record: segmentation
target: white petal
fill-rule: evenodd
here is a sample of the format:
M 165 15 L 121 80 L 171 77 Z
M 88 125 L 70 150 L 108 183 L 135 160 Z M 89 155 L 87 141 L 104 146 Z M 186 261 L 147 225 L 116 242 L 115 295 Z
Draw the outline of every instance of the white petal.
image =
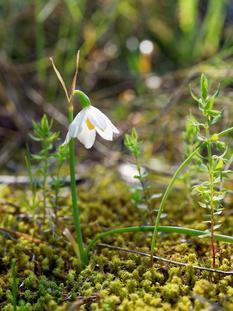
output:
M 104 131 L 100 129 L 97 126 L 96 129 L 97 132 L 103 139 L 112 141 L 113 139 L 113 132 L 111 127 L 107 127 Z
M 110 118 L 109 120 L 106 116 L 107 120 L 108 126 L 110 125 L 112 129 L 113 133 L 117 134 L 121 133 L 119 131 L 113 124 L 110 120 Z
M 90 120 L 92 124 L 96 127 L 98 127 L 103 130 L 105 130 L 107 126 L 106 119 L 105 120 L 105 115 L 98 109 L 92 106 L 90 106 L 89 108 L 88 106 L 87 116 Z
M 108 117 L 98 109 L 92 106 L 88 109 L 90 109 L 90 115 L 94 115 L 98 122 L 94 123 L 95 126 L 100 128 L 100 129 L 104 130 L 108 127 L 111 127 L 113 132 L 114 133 L 119 134 L 119 130 L 116 128 Z M 106 124 L 105 125 L 105 127 L 101 127 L 98 123 Z M 91 122 L 95 122 L 94 120 Z
M 84 148 L 90 149 L 93 145 L 96 137 L 96 133 L 95 129 L 89 130 L 85 122 L 82 127 L 82 130 L 78 133 L 77 137 L 81 143 L 86 147 Z
M 77 137 L 78 133 L 80 132 L 82 128 L 82 124 L 85 119 L 85 115 L 86 113 L 85 109 L 84 109 L 80 111 L 69 126 L 69 129 L 64 142 L 63 145 L 68 144 L 71 139 L 72 138 Z
M 69 131 L 66 136 L 65 140 L 62 145 L 62 146 L 66 145 L 70 142 L 71 138 L 69 134 Z

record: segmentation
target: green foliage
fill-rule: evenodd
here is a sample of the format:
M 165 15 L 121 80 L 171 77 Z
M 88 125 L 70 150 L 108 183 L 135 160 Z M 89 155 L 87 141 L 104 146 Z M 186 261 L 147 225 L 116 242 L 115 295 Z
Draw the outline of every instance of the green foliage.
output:
M 2 0 L 0 6 L 0 35 L 3 53 L 15 66 L 21 68 L 18 72 L 24 81 L 33 80 L 43 94 L 50 101 L 60 90 L 49 67 L 47 56 L 52 55 L 57 61 L 58 68 L 63 68 L 64 80 L 68 81 L 73 71 L 73 64 L 72 55 L 78 46 L 81 50 L 82 74 L 86 75 L 84 89 L 91 88 L 89 81 L 101 74 L 103 68 L 122 69 L 122 75 L 124 79 L 125 67 L 129 67 L 134 75 L 140 73 L 140 51 L 137 43 L 134 51 L 126 47 L 127 41 L 133 38 L 139 41 L 148 38 L 154 43 L 155 57 L 154 66 L 159 72 L 182 65 L 192 64 L 215 55 L 219 50 L 232 54 L 232 25 L 225 23 L 227 12 L 231 10 L 231 0 L 211 0 L 207 1 L 193 0 L 179 0 L 175 1 L 165 0 L 145 0 L 103 1 L 94 4 L 86 0 L 51 0 L 47 1 L 41 0 L 34 1 Z M 95 64 L 96 70 L 88 70 Z M 31 33 L 28 29 L 34 29 Z M 7 24 L 7 29 L 3 26 Z
M 192 0 L 179 0 L 178 4 L 179 14 L 179 25 L 182 33 L 176 34 L 175 38 L 179 43 L 176 52 L 180 58 L 180 62 L 188 62 L 186 63 L 194 62 L 203 58 L 210 57 L 218 50 L 225 18 L 226 12 L 227 1 L 209 0 L 207 6 L 206 13 L 202 19 L 200 16 L 198 3 L 202 1 Z
M 140 163 L 139 161 L 139 157 L 141 154 L 141 143 L 138 139 L 138 135 L 136 129 L 132 128 L 131 134 L 125 134 L 124 141 L 124 143 L 128 150 L 131 152 L 135 159 L 135 162 L 138 174 L 133 177 L 138 180 L 140 182 L 140 186 L 135 186 L 130 189 L 132 194 L 131 197 L 132 201 L 141 213 L 144 220 L 145 222 L 148 207 L 147 203 L 147 193 L 145 181 L 145 178 L 147 175 Z
M 154 194 L 152 197 L 149 192 L 149 187 L 147 184 L 147 178 L 148 174 L 146 170 L 142 166 L 140 161 L 138 160 L 141 155 L 141 147 L 142 143 L 139 141 L 137 132 L 135 128 L 133 128 L 130 134 L 126 134 L 124 138 L 124 143 L 127 148 L 132 154 L 134 157 L 137 170 L 138 174 L 133 177 L 139 181 L 140 185 L 137 185 L 131 188 L 131 199 L 134 204 L 138 209 L 142 215 L 144 222 L 148 222 L 149 219 L 153 223 L 153 220 L 154 213 L 153 208 L 153 202 Z
M 32 123 L 33 127 L 33 135 L 30 136 L 34 141 L 41 142 L 41 151 L 37 154 L 32 154 L 32 159 L 37 163 L 38 167 L 37 172 L 37 176 L 41 176 L 42 180 L 43 205 L 44 219 L 46 215 L 47 201 L 49 195 L 48 190 L 49 189 L 47 181 L 49 174 L 50 174 L 49 169 L 50 165 L 49 161 L 50 157 L 50 153 L 53 148 L 53 143 L 57 140 L 59 136 L 59 132 L 52 132 L 52 121 L 49 121 L 46 115 L 44 115 L 41 120 L 41 121 L 37 123 L 33 121 Z
M 42 193 L 42 201 L 38 202 L 43 211 L 44 215 L 44 221 L 46 216 L 46 210 L 48 206 L 53 206 L 55 216 L 55 220 L 57 220 L 57 212 L 59 197 L 59 190 L 63 183 L 60 174 L 61 168 L 68 156 L 68 150 L 67 146 L 59 146 L 57 151 L 53 153 L 54 145 L 59 137 L 59 132 L 53 132 L 52 129 L 53 122 L 48 120 L 47 116 L 45 114 L 39 122 L 33 122 L 33 134 L 30 135 L 33 140 L 41 143 L 41 150 L 36 154 L 31 155 L 27 155 L 26 159 L 32 191 L 35 197 L 35 192 L 38 193 L 38 187 L 41 187 Z M 32 166 L 31 160 L 36 165 L 35 176 L 33 178 Z M 53 161 L 56 161 L 55 168 L 53 171 Z M 35 198 L 33 206 L 36 206 Z M 49 176 L 50 178 L 49 183 L 48 180 Z M 39 201 L 39 195 L 37 199 Z
M 209 230 L 205 231 L 207 235 L 211 236 L 212 244 L 211 248 L 213 260 L 213 267 L 215 264 L 215 250 L 213 240 L 214 234 L 214 230 L 220 227 L 219 217 L 222 213 L 223 209 L 223 202 L 226 192 L 223 185 L 223 179 L 227 176 L 230 171 L 225 169 L 225 166 L 228 161 L 226 157 L 227 153 L 227 147 L 225 143 L 221 141 L 218 135 L 210 133 L 212 126 L 219 122 L 223 114 L 223 109 L 218 111 L 215 107 L 215 100 L 219 93 L 219 89 L 212 95 L 209 94 L 208 80 L 205 75 L 202 74 L 200 81 L 200 97 L 198 97 L 193 94 L 192 95 L 194 99 L 198 104 L 199 109 L 202 114 L 202 119 L 199 123 L 196 119 L 192 124 L 193 129 L 189 129 L 189 133 L 196 133 L 196 140 L 200 143 L 204 143 L 205 148 L 204 152 L 208 155 L 203 155 L 199 153 L 196 165 L 203 173 L 208 173 L 209 179 L 200 182 L 193 187 L 193 191 L 198 194 L 200 199 L 199 204 L 202 207 L 207 211 L 206 216 L 206 223 L 210 224 Z
M 141 142 L 139 142 L 138 137 L 138 136 L 137 132 L 135 128 L 133 128 L 131 134 L 125 134 L 124 143 L 125 145 L 128 149 L 133 155 L 136 159 L 141 154 L 140 145 L 141 147 Z
M 51 131 L 53 123 L 52 119 L 49 123 L 49 121 L 46 115 L 43 115 L 43 116 L 40 122 L 36 123 L 35 121 L 32 121 L 33 130 L 34 134 L 33 135 L 29 135 L 31 136 L 33 140 L 42 142 L 42 144 L 46 144 L 46 148 L 48 151 L 52 149 L 53 145 L 51 144 L 55 141 L 56 141 L 59 136 L 59 133 L 57 132 L 53 132 Z M 43 151 L 41 157 L 41 159 L 43 159 L 43 155 L 45 151 Z M 40 159 L 39 156 L 38 159 Z

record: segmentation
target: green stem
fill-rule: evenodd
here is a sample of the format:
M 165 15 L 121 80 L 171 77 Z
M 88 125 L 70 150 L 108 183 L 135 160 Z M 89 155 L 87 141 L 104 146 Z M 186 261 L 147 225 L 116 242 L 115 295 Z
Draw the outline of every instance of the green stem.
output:
M 30 183 L 30 187 L 32 192 L 32 201 L 31 206 L 33 211 L 35 211 L 36 201 L 36 183 L 33 176 L 31 160 L 31 155 L 28 147 L 27 145 L 25 160 L 28 174 Z
M 59 196 L 57 195 L 59 195 L 60 181 L 60 173 L 61 165 L 58 165 L 57 167 L 57 171 L 55 185 L 55 194 L 54 207 L 55 221 L 56 225 L 58 221 L 57 217 L 58 203 Z
M 14 257 L 12 260 L 11 272 L 12 276 L 12 297 L 13 311 L 16 311 L 17 309 L 17 286 L 16 269 L 16 260 Z
M 153 226 L 136 226 L 132 227 L 129 227 L 113 229 L 108 231 L 97 234 L 89 243 L 87 248 L 87 252 L 89 255 L 90 250 L 94 247 L 97 242 L 102 239 L 113 235 L 115 234 L 119 234 L 133 232 L 153 232 L 155 227 Z M 175 233 L 188 235 L 195 236 L 209 236 L 206 231 L 198 230 L 189 228 L 173 226 L 158 226 L 157 229 L 160 232 Z M 233 243 L 233 237 L 225 235 L 218 234 L 214 234 L 214 239 L 217 241 L 221 241 L 231 243 Z
M 209 168 L 208 166 L 209 180 L 210 193 L 209 196 L 209 201 L 211 213 L 211 236 L 210 247 L 212 255 L 212 263 L 214 269 L 215 267 L 215 253 L 214 234 L 214 225 L 215 221 L 214 216 L 214 204 L 213 200 L 214 194 L 214 183 L 213 166 L 213 162 L 211 146 L 210 134 L 208 117 L 206 115 L 205 120 L 206 142 L 207 146 L 208 158 Z
M 197 153 L 201 148 L 203 143 L 201 143 L 183 162 L 178 168 L 172 178 L 162 198 L 159 208 L 155 223 L 152 239 L 151 244 L 151 254 L 153 255 L 155 247 L 156 241 L 158 238 L 158 228 L 160 221 L 161 215 L 163 211 L 166 201 L 177 178 L 178 176 L 184 168 L 191 160 Z
M 76 238 L 78 243 L 81 262 L 84 267 L 87 263 L 87 256 L 83 241 L 81 228 L 79 212 L 77 200 L 76 184 L 75 177 L 75 154 L 74 141 L 72 138 L 69 144 L 69 154 L 70 174 L 71 191 L 72 199 L 72 204 L 74 221 L 76 233 Z M 71 123 L 73 119 L 73 110 L 74 109 L 70 108 L 68 118 L 69 116 L 69 123 Z
M 43 180 L 42 184 L 43 194 L 43 222 L 45 222 L 46 214 L 46 187 L 48 171 L 48 148 L 46 140 L 43 143 L 43 150 L 45 150 L 45 157 L 43 171 Z
M 142 177 L 142 172 L 141 167 L 139 162 L 138 157 L 139 156 L 135 155 L 135 160 L 136 166 L 138 173 L 138 179 L 140 183 L 142 188 L 143 200 L 147 207 L 147 212 L 150 219 L 151 210 L 150 205 L 151 205 L 150 202 L 148 195 L 146 191 L 146 187 L 143 176 Z M 143 210 L 139 213 L 141 213 L 143 220 L 143 221 L 145 225 L 147 223 L 146 218 L 146 214 Z

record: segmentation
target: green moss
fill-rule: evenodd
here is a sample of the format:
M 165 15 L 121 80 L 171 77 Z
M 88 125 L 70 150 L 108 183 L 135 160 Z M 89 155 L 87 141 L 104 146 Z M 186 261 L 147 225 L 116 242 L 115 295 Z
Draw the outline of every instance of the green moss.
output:
M 216 285 L 207 280 L 203 279 L 196 281 L 194 288 L 193 289 L 193 294 L 196 295 L 204 296 L 208 298 L 214 298 L 216 294 Z
M 131 254 L 102 247 L 96 247 L 93 251 L 90 263 L 83 271 L 70 243 L 60 234 L 66 226 L 74 233 L 72 221 L 69 194 L 61 202 L 59 225 L 55 234 L 46 226 L 41 225 L 39 218 L 34 221 L 16 221 L 16 209 L 12 208 L 5 213 L 1 220 L 5 227 L 31 234 L 44 242 L 35 244 L 22 238 L 14 240 L 8 236 L 0 236 L 0 261 L 2 270 L 0 276 L 0 310 L 12 310 L 11 276 L 10 265 L 12 257 L 17 257 L 18 299 L 22 301 L 27 311 L 67 310 L 72 301 L 83 298 L 86 302 L 79 310 L 153 311 L 151 310 L 168 311 L 204 310 L 210 304 L 192 298 L 196 296 L 208 299 L 211 303 L 219 301 L 226 310 L 232 310 L 233 302 L 229 297 L 233 295 L 233 276 L 215 275 L 214 281 L 210 272 L 194 270 L 191 265 L 196 264 L 210 266 L 212 262 L 209 258 L 209 239 L 190 238 L 186 241 L 183 236 L 175 235 L 161 234 L 159 256 L 188 263 L 188 267 L 177 267 L 156 260 L 151 268 L 150 259 L 136 254 Z M 129 193 L 126 186 L 119 181 L 118 177 L 98 166 L 98 178 L 93 170 L 92 187 L 87 186 L 79 187 L 79 201 L 83 223 L 85 243 L 97 233 L 109 228 L 141 224 L 141 218 L 136 209 L 132 206 Z M 151 236 L 138 233 L 110 237 L 102 242 L 131 249 L 149 252 L 148 248 Z M 179 205 L 183 198 L 181 192 L 172 194 L 171 203 L 167 208 L 169 216 L 163 220 L 164 224 L 170 224 L 170 219 L 179 224 L 184 223 L 183 211 Z M 222 243 L 217 246 L 221 251 L 218 255 L 219 268 L 230 271 L 233 263 L 232 245 Z M 200 222 L 200 213 L 198 209 L 192 211 L 191 224 L 193 228 L 204 227 Z M 23 207 L 24 212 L 31 218 L 30 212 Z M 233 229 L 227 228 L 228 232 L 232 235 Z M 233 220 L 231 214 L 226 221 Z M 19 199 L 19 205 L 24 203 Z M 23 196 L 19 191 L 19 198 Z

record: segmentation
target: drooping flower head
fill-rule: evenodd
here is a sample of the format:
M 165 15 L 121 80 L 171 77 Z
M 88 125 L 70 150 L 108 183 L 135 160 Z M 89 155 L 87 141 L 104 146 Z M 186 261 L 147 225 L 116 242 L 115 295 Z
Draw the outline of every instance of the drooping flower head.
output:
M 76 137 L 85 147 L 85 148 L 90 149 L 93 145 L 96 137 L 96 133 L 106 140 L 113 140 L 113 134 L 118 134 L 119 130 L 113 125 L 109 118 L 98 109 L 91 105 L 89 97 L 83 92 L 77 89 L 74 93 L 78 96 L 79 102 L 83 109 L 79 112 L 70 125 L 64 144 L 68 144 L 71 139 Z

